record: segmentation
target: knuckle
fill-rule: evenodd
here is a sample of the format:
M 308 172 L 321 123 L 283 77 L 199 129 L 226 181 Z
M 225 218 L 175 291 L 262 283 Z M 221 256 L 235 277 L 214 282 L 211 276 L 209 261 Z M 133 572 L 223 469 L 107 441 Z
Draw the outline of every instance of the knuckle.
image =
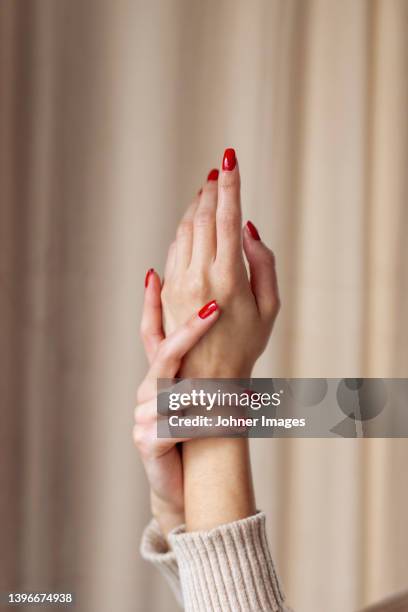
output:
M 161 299 L 164 306 L 172 309 L 176 303 L 185 311 L 185 305 L 193 302 L 196 306 L 209 295 L 211 286 L 209 275 L 209 271 L 207 269 L 195 267 L 186 274 L 174 277 L 168 287 L 164 286 L 161 293 Z
M 140 411 L 140 404 L 136 406 L 134 410 L 134 417 L 135 427 L 138 426 L 140 426 L 142 422 L 141 420 Z
M 144 428 L 143 427 L 139 425 L 135 425 L 133 429 L 133 439 L 135 444 L 138 449 L 140 449 L 143 447 L 145 440 L 144 432 Z
M 217 296 L 222 297 L 224 302 L 237 295 L 243 287 L 241 284 L 241 266 L 234 260 L 224 260 L 216 263 L 214 271 L 215 272 L 214 279 L 214 283 L 216 286 L 216 292 Z M 215 291 L 210 292 L 215 295 Z
M 195 227 L 207 227 L 211 225 L 214 221 L 214 214 L 208 209 L 203 209 L 201 210 L 199 209 L 195 216 L 194 223 Z
M 188 218 L 182 220 L 177 230 L 177 238 L 180 239 L 187 237 L 192 233 L 193 229 L 193 223 L 192 219 Z
M 190 295 L 193 300 L 201 301 L 207 297 L 209 293 L 209 282 L 203 275 L 198 275 L 190 281 L 189 292 Z
M 219 274 L 219 285 L 217 293 L 221 295 L 225 298 L 229 296 L 237 293 L 237 277 L 234 264 L 230 264 L 229 262 L 224 262 Z
M 143 458 L 148 457 L 150 453 L 151 443 L 145 427 L 140 425 L 136 425 L 133 429 L 133 437 L 134 443 L 138 451 Z
M 241 230 L 241 220 L 239 212 L 233 208 L 229 208 L 220 212 L 217 219 L 217 223 L 222 229 L 231 233 Z

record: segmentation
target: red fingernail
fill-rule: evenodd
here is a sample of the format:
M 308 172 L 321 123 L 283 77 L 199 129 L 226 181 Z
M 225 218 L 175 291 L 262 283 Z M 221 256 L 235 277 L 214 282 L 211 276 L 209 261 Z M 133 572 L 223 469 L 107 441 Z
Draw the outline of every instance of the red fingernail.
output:
M 232 148 L 227 148 L 224 153 L 222 165 L 222 169 L 226 171 L 231 171 L 235 168 L 236 164 L 236 157 L 235 150 Z
M 248 221 L 246 225 L 253 239 L 258 241 L 261 239 L 257 229 L 251 221 Z
M 217 169 L 212 169 L 209 173 L 207 177 L 207 180 L 210 181 L 214 181 L 218 180 L 219 172 L 219 170 Z
M 147 288 L 151 276 L 154 272 L 154 270 L 155 269 L 151 268 L 147 271 L 145 278 L 145 288 Z
M 201 319 L 205 319 L 217 310 L 218 310 L 218 305 L 216 301 L 212 300 L 202 307 L 198 313 L 198 314 Z

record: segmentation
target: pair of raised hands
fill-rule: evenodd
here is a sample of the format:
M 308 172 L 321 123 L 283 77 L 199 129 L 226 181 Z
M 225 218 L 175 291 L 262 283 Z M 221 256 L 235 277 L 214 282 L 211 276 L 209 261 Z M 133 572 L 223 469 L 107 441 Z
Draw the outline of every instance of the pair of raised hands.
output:
M 134 440 L 142 458 L 150 485 L 152 511 L 165 534 L 173 528 L 183 523 L 185 502 L 182 458 L 177 439 L 157 439 L 156 378 L 188 377 L 201 378 L 249 378 L 256 360 L 265 348 L 280 306 L 273 253 L 264 245 L 254 225 L 248 221 L 243 230 L 240 197 L 240 174 L 234 149 L 227 149 L 224 154 L 221 170 L 212 169 L 205 183 L 186 211 L 178 227 L 176 239 L 169 248 L 163 283 L 153 269 L 146 274 L 141 333 L 150 368 L 138 391 L 135 415 Z M 245 264 L 244 253 L 249 267 L 249 275 Z

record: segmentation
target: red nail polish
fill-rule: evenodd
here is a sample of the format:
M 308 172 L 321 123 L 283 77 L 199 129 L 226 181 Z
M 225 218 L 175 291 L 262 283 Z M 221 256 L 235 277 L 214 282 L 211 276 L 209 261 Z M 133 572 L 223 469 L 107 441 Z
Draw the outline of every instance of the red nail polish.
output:
M 235 168 L 236 164 L 236 157 L 235 150 L 232 148 L 227 148 L 224 153 L 222 165 L 222 169 L 226 171 L 231 171 Z
M 212 300 L 202 307 L 198 313 L 198 314 L 201 319 L 205 319 L 217 310 L 218 310 L 218 305 L 216 301 Z
M 145 288 L 147 288 L 151 276 L 154 272 L 154 270 L 155 269 L 151 268 L 147 271 L 145 278 Z
M 198 192 L 198 196 L 201 196 L 203 190 L 201 187 L 200 190 Z
M 217 169 L 212 169 L 209 173 L 207 177 L 207 180 L 210 181 L 214 181 L 218 180 L 219 172 L 219 170 Z
M 246 225 L 253 239 L 258 241 L 260 240 L 260 236 L 257 229 L 251 221 L 248 221 Z

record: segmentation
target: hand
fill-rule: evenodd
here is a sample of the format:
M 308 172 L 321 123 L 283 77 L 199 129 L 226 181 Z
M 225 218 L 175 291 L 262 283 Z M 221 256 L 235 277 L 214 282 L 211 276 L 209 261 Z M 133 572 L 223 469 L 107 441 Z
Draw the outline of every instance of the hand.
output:
M 186 212 L 178 228 L 176 240 L 170 248 L 166 267 L 162 298 L 166 334 L 175 330 L 186 317 L 201 304 L 214 297 L 223 311 L 218 324 L 189 353 L 182 365 L 180 375 L 184 377 L 249 377 L 257 357 L 264 351 L 280 306 L 273 253 L 261 241 L 255 227 L 249 222 L 241 233 L 240 175 L 234 149 L 226 149 L 221 171 L 211 170 L 207 181 Z M 243 250 L 249 263 L 250 279 L 247 273 L 244 261 Z
M 172 378 L 176 375 L 183 357 L 214 324 L 219 315 L 217 304 L 212 303 L 210 307 L 189 317 L 187 321 L 165 339 L 162 328 L 162 314 L 160 297 L 161 283 L 155 271 L 149 271 L 147 276 L 143 315 L 141 325 L 141 332 L 147 356 L 151 366 L 138 391 L 133 434 L 135 443 L 140 453 L 151 488 L 151 501 L 152 511 L 164 534 L 184 522 L 183 473 L 180 452 L 176 444 L 182 440 L 173 438 L 165 439 L 157 438 L 157 415 L 156 390 L 157 378 Z
M 171 246 L 166 265 L 162 299 L 166 333 L 176 329 L 190 312 L 209 299 L 216 299 L 223 311 L 216 326 L 198 342 L 183 360 L 179 375 L 185 378 L 246 378 L 250 376 L 254 363 L 265 347 L 279 308 L 279 300 L 274 257 L 260 239 L 256 229 L 249 221 L 242 233 L 240 194 L 240 176 L 234 150 L 226 149 L 221 171 L 211 171 L 205 184 L 186 212 L 179 226 L 175 243 Z M 230 439 L 195 439 L 183 445 L 183 457 L 186 527 L 188 531 L 206 529 L 250 515 L 255 511 L 247 440 L 243 438 Z M 249 264 L 249 278 L 246 270 L 243 251 Z

